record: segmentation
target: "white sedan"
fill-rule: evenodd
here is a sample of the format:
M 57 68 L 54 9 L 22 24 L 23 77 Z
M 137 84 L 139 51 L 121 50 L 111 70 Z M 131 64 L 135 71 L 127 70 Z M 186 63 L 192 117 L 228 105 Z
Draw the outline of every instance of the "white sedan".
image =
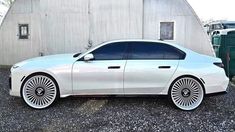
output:
M 172 44 L 161 41 L 145 40 L 118 40 L 104 43 L 89 50 L 81 54 L 66 54 L 46 56 L 27 60 L 16 64 L 11 69 L 11 76 L 10 80 L 11 84 L 10 95 L 22 97 L 26 104 L 31 107 L 37 109 L 44 109 L 53 104 L 57 98 L 62 98 L 75 95 L 121 95 L 125 96 L 134 95 L 168 95 L 175 106 L 183 110 L 192 110 L 198 107 L 201 103 L 205 94 L 225 92 L 228 86 L 229 80 L 226 76 L 221 60 L 217 58 L 199 54 L 185 48 Z

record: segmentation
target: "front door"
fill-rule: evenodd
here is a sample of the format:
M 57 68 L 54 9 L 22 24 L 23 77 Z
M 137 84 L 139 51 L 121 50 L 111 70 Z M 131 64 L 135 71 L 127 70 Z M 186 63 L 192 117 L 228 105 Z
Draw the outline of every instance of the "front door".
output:
M 127 61 L 123 59 L 124 57 L 127 46 L 126 44 L 115 43 L 111 43 L 103 46 L 95 50 L 90 52 L 94 56 L 94 60 L 88 61 L 83 61 L 82 59 L 76 62 L 73 67 L 73 91 L 75 95 L 104 95 L 111 94 L 109 95 L 116 94 L 124 94 L 123 87 L 123 74 L 126 62 Z

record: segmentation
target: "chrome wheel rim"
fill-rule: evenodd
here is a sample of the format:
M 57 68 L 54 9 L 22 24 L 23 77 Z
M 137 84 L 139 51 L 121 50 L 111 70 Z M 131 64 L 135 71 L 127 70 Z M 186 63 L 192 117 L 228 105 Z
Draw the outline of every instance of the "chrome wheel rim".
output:
M 203 89 L 200 83 L 196 80 L 192 78 L 186 77 L 188 78 L 182 78 L 176 81 L 173 85 L 171 91 L 171 97 L 174 104 L 179 108 L 185 110 L 192 110 L 198 107 L 201 103 L 203 99 L 204 94 Z
M 57 91 L 55 83 L 54 84 L 53 80 L 46 76 L 41 75 L 37 75 L 37 76 L 32 77 L 28 79 L 25 83 L 23 87 L 23 92 L 22 90 L 23 97 L 26 103 L 30 106 L 37 109 L 42 109 L 47 107 L 51 105 L 54 101 L 56 97 Z

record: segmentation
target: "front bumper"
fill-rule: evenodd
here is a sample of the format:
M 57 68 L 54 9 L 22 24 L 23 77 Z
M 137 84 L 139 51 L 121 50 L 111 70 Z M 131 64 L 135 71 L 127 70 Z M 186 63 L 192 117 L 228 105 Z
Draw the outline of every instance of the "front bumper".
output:
M 11 96 L 15 96 L 20 97 L 21 96 L 20 93 L 20 89 L 21 83 L 20 82 L 20 78 L 16 77 L 18 76 L 13 76 L 12 72 L 9 76 L 9 81 L 8 79 L 9 87 L 9 93 Z

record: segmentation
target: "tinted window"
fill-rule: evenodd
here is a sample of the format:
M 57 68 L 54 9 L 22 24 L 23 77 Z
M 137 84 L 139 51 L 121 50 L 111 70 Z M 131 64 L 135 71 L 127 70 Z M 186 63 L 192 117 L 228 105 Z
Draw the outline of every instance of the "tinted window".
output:
M 225 30 L 226 29 L 235 28 L 235 23 L 230 23 L 226 24 L 223 24 Z
M 111 43 L 113 44 L 108 44 L 101 47 L 93 51 L 92 53 L 94 56 L 95 60 L 122 60 L 124 56 L 126 48 L 127 48 L 127 43 Z
M 129 59 L 159 59 L 157 60 L 162 59 L 174 60 L 177 59 L 184 59 L 185 57 L 185 53 L 174 47 L 166 44 L 157 43 L 149 42 L 132 42 L 131 44 L 130 42 L 131 48 L 129 56 Z
M 151 43 L 137 42 L 133 42 L 135 43 L 131 43 L 131 53 L 129 54 L 129 58 L 132 59 L 160 59 L 164 58 L 164 54 L 161 46 Z
M 173 60 L 180 59 L 184 59 L 186 54 L 182 51 L 172 46 L 168 45 L 164 45 L 164 50 L 163 48 L 164 52 L 164 59 Z

